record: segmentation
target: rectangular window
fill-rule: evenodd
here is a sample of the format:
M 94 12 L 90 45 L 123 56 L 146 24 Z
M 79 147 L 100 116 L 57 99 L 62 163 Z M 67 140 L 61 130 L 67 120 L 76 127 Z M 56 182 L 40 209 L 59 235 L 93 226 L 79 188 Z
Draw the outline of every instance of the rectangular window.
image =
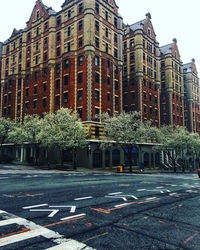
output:
M 30 96 L 29 95 L 29 88 L 26 88 L 26 97 Z
M 77 98 L 78 101 L 82 101 L 83 97 L 82 94 L 82 90 L 78 90 L 77 97 Z
M 100 77 L 99 73 L 95 72 L 95 82 L 98 83 L 99 83 L 100 79 Z
M 72 43 L 68 42 L 67 47 L 67 51 L 70 52 L 71 50 L 71 44 Z
M 109 47 L 108 48 L 108 43 L 105 44 L 105 49 L 106 53 L 108 53 Z
M 119 85 L 118 81 L 115 80 L 114 82 L 115 84 L 115 90 L 118 90 L 119 89 Z
M 108 37 L 108 28 L 106 26 L 105 31 L 105 36 Z
M 69 84 L 69 75 L 65 75 L 64 78 L 64 84 L 65 86 Z
M 97 21 L 95 21 L 95 31 L 98 32 L 99 32 L 99 22 Z
M 117 58 L 118 58 L 118 51 L 115 47 L 114 52 L 114 57 Z
M 56 52 L 57 57 L 60 56 L 61 52 L 60 51 L 60 47 L 57 47 Z
M 45 22 L 44 27 L 44 28 L 45 33 L 48 29 L 48 22 Z
M 99 101 L 99 91 L 97 90 L 95 90 L 95 100 L 98 101 Z
M 35 85 L 34 88 L 34 94 L 35 96 L 38 92 L 38 85 Z
M 45 98 L 43 98 L 43 103 L 42 104 L 43 108 L 46 108 L 47 104 L 47 99 Z
M 65 59 L 64 62 L 64 69 L 67 69 L 69 66 L 69 59 Z
M 82 83 L 83 81 L 83 73 L 81 72 L 79 73 L 78 74 L 78 83 Z
M 37 82 L 38 78 L 38 71 L 35 71 L 34 74 L 35 79 Z
M 81 21 L 83 20 L 79 21 L 78 26 L 78 30 L 79 32 L 83 30 L 83 21 Z
M 99 14 L 99 4 L 97 3 L 95 3 L 95 10 L 96 14 Z
M 108 21 L 109 17 L 108 13 L 109 12 L 105 11 L 105 20 Z
M 44 52 L 44 61 L 47 61 L 48 59 L 48 58 L 47 54 L 48 56 L 47 52 L 48 51 Z
M 80 65 L 78 66 L 83 65 L 83 56 L 79 56 L 78 59 L 78 65 Z
M 68 92 L 66 92 L 63 94 L 64 100 L 64 101 L 65 106 L 68 102 Z
M 56 88 L 57 90 L 60 89 L 60 79 L 57 79 L 56 82 Z
M 33 103 L 33 109 L 37 109 L 37 100 L 34 100 Z
M 80 3 L 78 6 L 78 12 L 79 14 L 83 13 L 83 3 Z
M 114 25 L 117 29 L 118 25 L 118 21 L 116 17 L 114 17 Z
M 47 89 L 47 84 L 45 83 L 43 83 L 43 92 L 45 93 Z
M 58 16 L 56 19 L 56 25 L 59 26 L 61 25 L 61 16 Z
M 56 66 L 56 74 L 59 74 L 60 72 L 60 63 L 57 63 Z
M 47 68 L 43 68 L 43 77 L 46 78 L 47 76 Z
M 60 96 L 56 96 L 56 98 L 55 102 L 56 106 L 59 106 L 60 104 Z
M 59 31 L 57 34 L 56 32 L 56 41 L 59 42 L 60 42 L 61 38 L 61 35 Z
M 69 25 L 68 30 L 68 36 L 72 35 L 71 34 L 71 27 Z
M 47 49 L 48 47 L 48 38 L 45 38 L 44 41 L 44 49 Z
M 98 49 L 99 47 L 99 38 L 95 37 L 95 45 Z
M 95 66 L 99 66 L 99 56 L 95 56 Z
M 71 10 L 68 10 L 68 21 L 71 17 Z
M 115 97 L 115 106 L 118 106 L 119 102 L 119 99 L 116 95 Z
M 78 46 L 80 49 L 83 45 L 83 37 L 79 37 L 78 40 Z

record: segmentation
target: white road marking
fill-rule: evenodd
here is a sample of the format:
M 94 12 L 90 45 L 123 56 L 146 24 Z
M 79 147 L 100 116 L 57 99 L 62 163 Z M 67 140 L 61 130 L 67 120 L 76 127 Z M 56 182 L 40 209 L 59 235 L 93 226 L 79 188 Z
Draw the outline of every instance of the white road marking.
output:
M 76 209 L 76 206 L 64 206 L 60 205 L 62 206 L 48 206 L 51 208 L 71 208 L 70 213 L 74 213 Z
M 125 201 L 127 201 L 127 198 L 126 197 L 118 196 L 105 196 L 105 198 L 120 198 L 124 200 Z
M 122 192 L 118 192 L 114 193 L 110 193 L 107 195 L 116 195 L 124 193 Z
M 36 205 L 25 207 L 22 208 L 24 209 L 28 209 L 40 207 L 44 206 L 48 206 L 48 204 L 38 204 L 40 205 Z
M 137 199 L 139 199 L 135 196 L 132 196 L 132 198 Z
M 60 219 L 63 220 L 61 221 L 66 220 L 79 217 L 87 215 L 84 213 L 83 214 L 79 214 L 74 216 L 67 217 Z
M 153 197 L 149 198 L 144 199 L 146 200 L 152 200 L 158 198 L 156 197 Z
M 155 187 L 158 189 L 165 188 L 163 187 Z
M 40 235 L 41 235 L 45 236 L 44 235 L 49 233 L 48 230 L 49 229 L 43 228 L 39 228 L 41 229 L 33 230 L 32 230 L 28 232 L 22 233 L 15 235 L 7 237 L 0 239 L 0 247 L 10 244 L 18 242 L 24 240 L 36 237 Z
M 80 249 L 78 250 L 82 249 L 87 250 L 91 250 L 94 248 L 88 247 L 84 244 L 79 242 L 78 243 L 77 245 L 77 241 L 70 239 L 72 240 L 70 240 L 67 242 L 61 244 L 57 246 L 52 247 L 45 250 L 77 250 Z
M 8 179 L 10 177 L 0 177 L 0 179 Z
M 4 214 L 6 214 L 2 216 L 6 219 L 0 223 L 8 225 L 8 221 L 11 224 L 13 224 L 14 219 L 17 224 L 22 226 L 30 230 L 30 231 L 10 236 L 8 236 L 4 238 L 0 238 L 0 247 L 5 246 L 22 241 L 24 240 L 33 238 L 39 236 L 39 235 L 44 237 L 59 245 L 58 245 L 51 249 L 57 250 L 55 249 L 63 250 L 61 249 L 70 250 L 84 249 L 87 250 L 94 250 L 93 248 L 87 247 L 87 245 L 72 239 L 68 239 L 64 238 L 64 236 L 47 228 L 45 228 L 32 222 L 25 219 L 6 212 L 0 209 L 0 213 Z M 81 214 L 84 215 L 86 214 Z
M 146 189 L 138 189 L 137 191 L 141 192 L 142 191 L 146 191 Z
M 3 226 L 13 224 L 18 224 L 26 221 L 24 220 L 26 219 L 20 218 L 10 218 L 12 219 L 2 220 L 0 222 L 0 226 Z
M 29 211 L 34 212 L 43 212 L 52 211 L 48 216 L 48 217 L 52 217 L 60 211 L 57 209 L 32 209 Z
M 78 201 L 79 200 L 92 199 L 94 197 L 91 196 L 86 197 L 76 198 L 74 200 Z
M 127 203 L 122 203 L 124 204 L 117 205 L 114 207 L 120 207 L 130 205 Z

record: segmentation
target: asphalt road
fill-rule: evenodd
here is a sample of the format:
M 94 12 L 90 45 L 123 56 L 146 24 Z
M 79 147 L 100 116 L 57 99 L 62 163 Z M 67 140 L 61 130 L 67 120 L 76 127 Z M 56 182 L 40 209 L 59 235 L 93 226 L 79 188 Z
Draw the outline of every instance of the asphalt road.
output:
M 26 170 L 7 167 L 0 165 L 0 249 L 6 250 L 11 249 L 23 250 L 34 249 L 70 250 L 81 249 L 87 250 L 91 249 L 106 250 L 118 249 L 123 250 L 134 249 L 200 249 L 200 180 L 196 174 L 159 174 L 149 175 L 143 174 L 139 175 L 129 174 L 103 174 L 74 173 L 54 171 L 37 171 L 30 169 Z

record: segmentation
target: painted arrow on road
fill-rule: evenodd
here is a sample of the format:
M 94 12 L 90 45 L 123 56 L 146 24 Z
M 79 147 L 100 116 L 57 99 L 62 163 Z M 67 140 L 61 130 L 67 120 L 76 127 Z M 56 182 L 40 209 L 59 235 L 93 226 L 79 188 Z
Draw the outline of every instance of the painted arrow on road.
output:
M 51 212 L 48 216 L 48 217 L 52 217 L 60 211 L 57 209 L 32 209 L 28 211 L 39 212 L 44 212 L 51 211 Z
M 62 206 L 48 206 L 51 208 L 71 208 L 70 211 L 70 213 L 75 213 L 76 207 L 77 206 L 64 206 L 60 205 Z

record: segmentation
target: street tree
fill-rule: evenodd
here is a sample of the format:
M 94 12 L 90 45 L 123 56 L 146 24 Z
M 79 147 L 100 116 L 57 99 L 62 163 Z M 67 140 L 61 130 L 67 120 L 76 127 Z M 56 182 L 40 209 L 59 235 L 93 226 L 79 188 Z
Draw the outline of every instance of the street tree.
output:
M 76 149 L 85 147 L 88 143 L 87 138 L 87 133 L 86 129 L 79 118 L 77 113 L 69 109 L 65 108 L 61 108 L 55 113 L 49 113 L 44 116 L 43 123 L 43 129 L 40 134 L 40 139 L 45 147 L 52 149 L 56 149 L 60 150 L 61 156 L 61 165 L 63 165 L 63 154 L 65 149 L 71 149 L 73 153 L 73 168 L 76 169 Z
M 9 142 L 9 136 L 15 126 L 15 123 L 8 118 L 6 118 L 0 117 L 0 160 L 2 157 L 2 145 L 7 142 Z
M 34 150 L 33 161 L 35 165 L 38 165 L 39 149 L 39 147 L 41 143 L 40 136 L 39 136 L 41 132 L 43 129 L 43 125 L 42 120 L 38 115 L 34 114 L 35 115 L 26 115 L 23 122 L 20 126 L 16 126 L 14 130 L 10 134 L 10 140 L 16 144 L 22 144 L 26 142 L 33 144 L 34 148 Z
M 160 136 L 158 140 L 160 142 L 155 147 L 156 150 L 160 150 L 166 153 L 167 154 L 169 159 L 171 159 L 173 165 L 174 171 L 175 173 L 177 169 L 176 165 L 177 155 L 182 158 L 182 170 L 184 173 L 185 167 L 185 157 L 186 153 L 198 154 L 199 156 L 200 151 L 199 146 L 200 148 L 200 142 L 199 135 L 197 134 L 191 133 L 188 131 L 183 127 L 179 127 L 179 126 L 175 127 L 169 126 L 164 126 L 160 128 L 160 132 L 159 134 Z
M 104 129 L 104 133 L 105 137 L 109 140 L 101 142 L 103 147 L 107 147 L 114 143 L 116 143 L 121 146 L 123 150 L 127 152 L 129 166 L 130 168 L 130 172 L 132 172 L 132 154 L 133 148 L 137 147 L 137 144 L 143 142 L 156 136 L 157 130 L 156 128 L 152 127 L 150 123 L 142 123 L 141 118 L 141 114 L 138 112 L 134 112 L 128 113 L 122 112 L 122 113 L 113 117 L 111 117 L 107 114 L 106 113 L 103 117 Z

